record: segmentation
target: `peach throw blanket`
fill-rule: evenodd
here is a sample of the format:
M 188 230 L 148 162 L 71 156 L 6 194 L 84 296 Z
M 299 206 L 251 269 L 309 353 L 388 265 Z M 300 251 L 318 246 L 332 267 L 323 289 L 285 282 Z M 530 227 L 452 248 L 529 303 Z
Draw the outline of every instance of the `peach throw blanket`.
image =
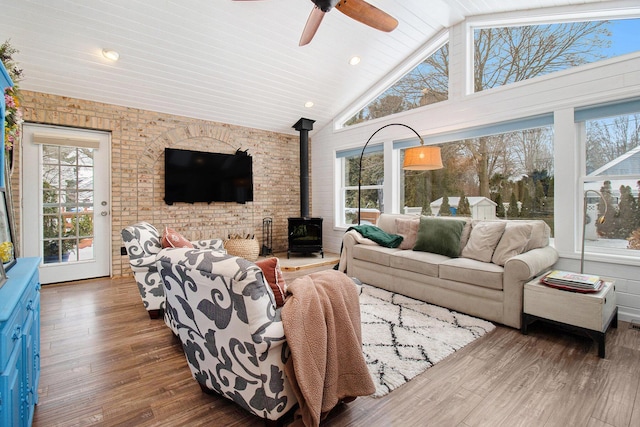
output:
M 333 270 L 328 270 L 315 273 L 296 279 L 287 287 L 291 294 L 287 299 L 281 313 L 285 335 L 291 351 L 285 370 L 301 407 L 296 413 L 296 424 L 303 422 L 306 427 L 318 426 L 322 418 L 342 400 L 351 397 L 370 395 L 376 391 L 367 367 L 362 350 L 359 300 L 356 287 L 351 279 L 343 273 Z

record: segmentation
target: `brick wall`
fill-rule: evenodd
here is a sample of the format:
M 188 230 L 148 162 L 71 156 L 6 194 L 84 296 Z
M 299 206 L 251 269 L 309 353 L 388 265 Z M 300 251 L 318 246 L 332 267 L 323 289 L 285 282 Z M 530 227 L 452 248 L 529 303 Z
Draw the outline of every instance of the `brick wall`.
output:
M 262 221 L 264 217 L 273 217 L 273 248 L 275 252 L 287 251 L 287 217 L 299 217 L 299 138 L 297 134 L 289 135 L 148 111 L 22 90 L 24 118 L 28 122 L 39 123 L 107 131 L 111 132 L 111 220 L 112 273 L 114 277 L 131 274 L 127 256 L 120 256 L 121 239 L 120 231 L 124 226 L 142 220 L 148 221 L 160 229 L 166 225 L 175 229 L 189 239 L 222 237 L 231 232 L 243 230 L 255 234 L 262 245 Z M 248 150 L 253 159 L 254 185 L 254 201 L 246 204 L 228 203 L 177 203 L 171 206 L 164 204 L 164 147 L 179 148 L 213 152 L 234 153 L 236 149 Z M 11 175 L 12 192 L 15 200 L 19 200 L 20 181 L 18 161 Z M 20 219 L 16 214 L 16 229 L 19 230 Z M 16 148 L 15 157 L 20 154 Z

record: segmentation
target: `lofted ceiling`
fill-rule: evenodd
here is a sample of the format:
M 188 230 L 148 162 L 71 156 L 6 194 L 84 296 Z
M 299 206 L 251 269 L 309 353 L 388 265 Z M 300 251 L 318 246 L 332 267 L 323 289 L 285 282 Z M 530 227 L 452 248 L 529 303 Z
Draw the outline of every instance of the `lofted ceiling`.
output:
M 229 0 L 21 0 L 2 3 L 0 42 L 8 39 L 19 52 L 14 57 L 25 73 L 19 87 L 24 89 L 291 134 L 297 133 L 291 127 L 301 116 L 316 120 L 315 130 L 324 126 L 440 31 L 470 16 L 535 8 L 590 3 L 594 0 L 369 0 L 373 4 L 398 19 L 400 25 L 391 33 L 380 32 L 353 20 L 334 9 L 326 15 L 310 45 L 299 47 L 298 42 L 313 4 L 310 0 L 233 1 Z M 101 55 L 103 47 L 119 51 L 120 59 L 114 63 Z M 363 58 L 358 66 L 348 65 L 353 54 Z M 310 109 L 304 106 L 307 100 L 315 103 Z

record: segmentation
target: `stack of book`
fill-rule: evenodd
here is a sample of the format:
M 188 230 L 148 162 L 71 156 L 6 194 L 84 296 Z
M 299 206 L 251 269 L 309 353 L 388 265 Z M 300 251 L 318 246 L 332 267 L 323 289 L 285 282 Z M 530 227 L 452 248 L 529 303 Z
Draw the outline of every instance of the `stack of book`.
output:
M 597 292 L 602 289 L 604 283 L 599 276 L 557 270 L 553 270 L 544 276 L 540 281 L 548 286 L 560 289 L 578 292 Z

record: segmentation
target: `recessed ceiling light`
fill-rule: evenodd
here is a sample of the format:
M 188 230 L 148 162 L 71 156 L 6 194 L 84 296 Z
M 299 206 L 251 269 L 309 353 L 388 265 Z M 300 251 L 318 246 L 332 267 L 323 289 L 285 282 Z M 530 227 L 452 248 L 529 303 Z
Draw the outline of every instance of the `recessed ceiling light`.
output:
M 349 64 L 352 65 L 356 65 L 360 63 L 361 59 L 359 56 L 354 56 L 349 60 Z
M 117 61 L 119 58 L 119 54 L 117 51 L 105 48 L 102 51 L 103 56 L 108 59 L 113 61 Z
M 314 103 L 312 101 L 308 101 L 304 104 L 306 108 L 310 108 L 313 107 Z

